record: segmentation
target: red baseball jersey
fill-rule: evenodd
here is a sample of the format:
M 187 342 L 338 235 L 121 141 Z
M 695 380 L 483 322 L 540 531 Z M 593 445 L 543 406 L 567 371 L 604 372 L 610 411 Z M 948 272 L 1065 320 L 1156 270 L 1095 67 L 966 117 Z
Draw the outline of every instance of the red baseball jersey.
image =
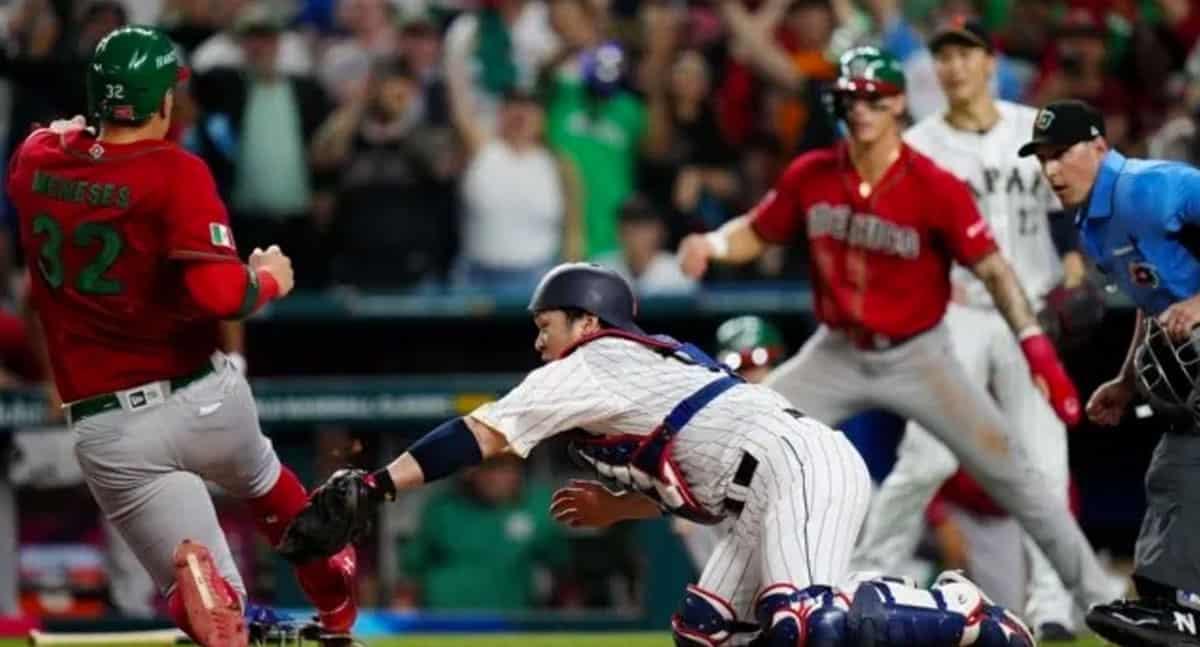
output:
M 793 161 L 767 195 L 752 211 L 752 227 L 765 242 L 788 243 L 803 231 L 809 240 L 816 317 L 831 327 L 878 334 L 895 339 L 906 338 L 936 325 L 943 317 L 951 292 L 949 273 L 952 259 L 968 267 L 997 249 L 988 225 L 982 218 L 966 185 L 929 159 L 903 144 L 899 156 L 868 196 L 860 195 L 861 179 L 849 159 L 845 143 L 804 154 Z
M 14 153 L 9 169 L 8 190 L 19 216 L 21 242 L 33 277 L 30 296 L 43 325 L 56 383 L 65 402 L 198 371 L 219 344 L 219 322 L 205 315 L 192 303 L 182 279 L 183 263 L 193 259 L 239 262 L 226 215 L 210 172 L 200 159 L 168 141 L 149 140 L 128 144 L 101 143 L 84 130 L 62 135 L 39 129 Z

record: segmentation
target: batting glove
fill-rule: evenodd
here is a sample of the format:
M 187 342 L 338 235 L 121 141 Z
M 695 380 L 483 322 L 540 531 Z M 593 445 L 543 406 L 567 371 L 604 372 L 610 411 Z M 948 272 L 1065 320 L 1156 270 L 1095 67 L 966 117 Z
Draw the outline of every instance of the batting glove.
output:
M 1032 326 L 1020 335 L 1020 345 L 1029 365 L 1035 381 L 1045 389 L 1050 403 L 1058 417 L 1069 427 L 1079 423 L 1081 411 L 1078 393 L 1075 386 L 1065 370 L 1052 344 L 1047 336 L 1040 328 Z

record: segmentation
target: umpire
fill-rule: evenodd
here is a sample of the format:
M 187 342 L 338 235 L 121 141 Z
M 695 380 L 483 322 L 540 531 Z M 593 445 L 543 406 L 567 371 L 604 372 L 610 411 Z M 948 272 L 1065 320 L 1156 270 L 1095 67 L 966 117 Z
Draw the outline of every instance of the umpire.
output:
M 1200 323 L 1200 246 L 1200 171 L 1182 163 L 1129 159 L 1108 147 L 1102 115 L 1086 103 L 1068 100 L 1051 103 L 1041 109 L 1035 121 L 1032 140 L 1020 148 L 1020 156 L 1036 155 L 1051 186 L 1066 209 L 1073 210 L 1085 252 L 1138 306 L 1137 326 L 1120 375 L 1097 388 L 1086 406 L 1087 416 L 1098 425 L 1116 425 L 1139 387 L 1158 411 L 1173 420 L 1155 450 L 1146 478 L 1147 508 L 1136 545 L 1134 579 L 1140 599 L 1095 606 L 1087 615 L 1088 626 L 1117 645 L 1158 645 L 1197 644 L 1197 621 L 1200 614 L 1200 457 L 1200 412 L 1196 405 L 1196 379 L 1200 366 L 1192 339 L 1192 329 Z

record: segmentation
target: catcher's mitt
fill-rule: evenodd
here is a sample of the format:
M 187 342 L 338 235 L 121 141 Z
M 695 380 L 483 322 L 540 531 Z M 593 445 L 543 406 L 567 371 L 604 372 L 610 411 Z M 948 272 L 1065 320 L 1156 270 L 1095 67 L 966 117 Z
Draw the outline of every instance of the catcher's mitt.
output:
M 1073 350 L 1086 345 L 1092 336 L 1100 327 L 1104 319 L 1106 308 L 1105 296 L 1102 290 L 1090 281 L 1084 281 L 1081 285 L 1069 288 L 1063 285 L 1057 286 L 1046 295 L 1044 308 L 1039 314 L 1038 319 L 1043 329 L 1058 346 L 1065 350 Z
M 286 529 L 277 549 L 283 557 L 296 564 L 334 555 L 345 546 L 358 540 L 369 530 L 374 510 L 379 500 L 369 482 L 365 470 L 341 469 L 332 474 L 328 480 L 312 493 L 308 504 L 292 521 Z

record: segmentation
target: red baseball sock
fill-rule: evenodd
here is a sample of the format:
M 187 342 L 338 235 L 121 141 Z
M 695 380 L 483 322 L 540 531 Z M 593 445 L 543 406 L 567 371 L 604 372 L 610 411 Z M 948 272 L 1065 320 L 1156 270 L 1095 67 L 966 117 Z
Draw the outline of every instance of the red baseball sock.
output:
M 276 482 L 266 494 L 248 501 L 254 515 L 257 528 L 274 547 L 278 544 L 288 524 L 307 504 L 307 494 L 304 487 L 294 473 L 285 466 L 281 466 L 281 472 Z
M 318 610 L 323 626 L 330 631 L 348 631 L 356 616 L 356 603 L 353 592 L 356 563 L 353 547 L 349 547 L 331 558 L 315 560 L 295 567 L 296 576 L 302 590 Z M 308 500 L 304 487 L 291 470 L 283 466 L 277 481 L 268 493 L 248 501 L 254 514 L 256 526 L 273 546 L 277 545 L 290 521 L 304 508 Z

